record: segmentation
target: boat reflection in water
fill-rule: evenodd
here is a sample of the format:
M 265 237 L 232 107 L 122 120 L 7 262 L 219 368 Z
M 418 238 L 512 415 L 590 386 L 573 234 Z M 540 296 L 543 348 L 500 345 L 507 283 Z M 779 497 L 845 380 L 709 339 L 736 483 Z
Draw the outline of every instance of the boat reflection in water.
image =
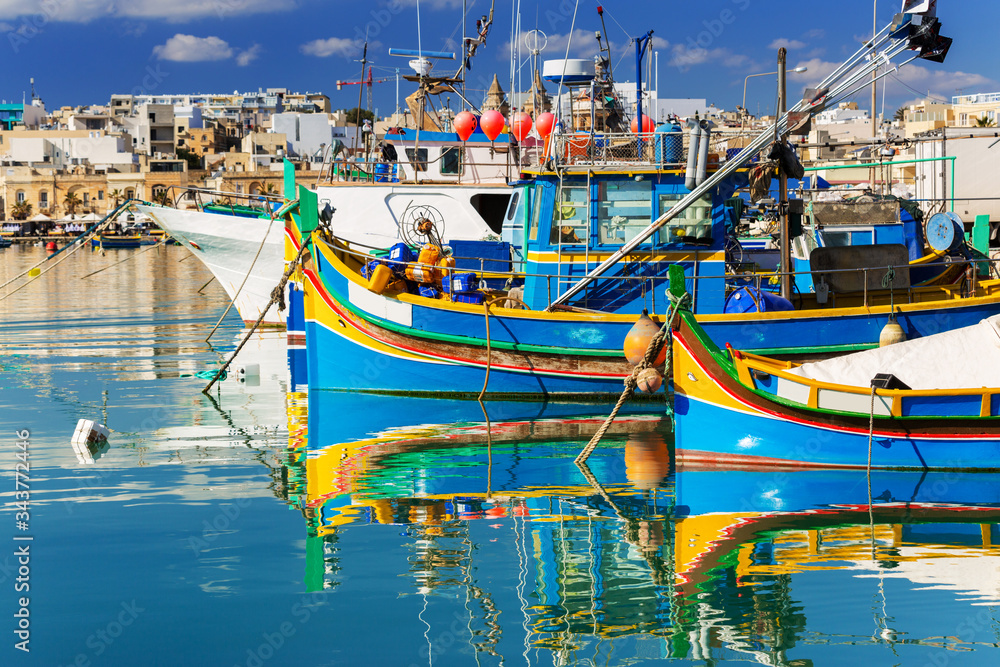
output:
M 873 471 L 870 490 L 864 470 L 809 471 L 672 469 L 670 420 L 647 414 L 623 414 L 584 468 L 572 461 L 603 419 L 594 406 L 489 403 L 489 426 L 478 403 L 313 392 L 291 395 L 287 498 L 307 518 L 306 589 L 330 592 L 354 578 L 382 576 L 388 560 L 395 562 L 395 585 L 400 602 L 380 610 L 385 623 L 426 627 L 423 659 L 445 650 L 433 640 L 450 624 L 451 642 L 487 665 L 518 657 L 557 664 L 635 664 L 669 658 L 697 661 L 748 661 L 778 665 L 807 665 L 832 658 L 849 645 L 853 659 L 878 659 L 882 651 L 918 650 L 921 660 L 942 649 L 975 650 L 997 638 L 981 633 L 994 622 L 991 604 L 1000 603 L 1000 534 L 1000 481 L 987 474 Z M 927 604 L 939 605 L 931 620 L 960 611 L 979 622 L 975 632 L 928 632 Z M 398 535 L 389 552 L 370 553 L 362 565 L 355 554 L 372 540 L 372 530 Z M 407 618 L 403 597 L 422 597 L 421 619 Z M 358 601 L 342 600 L 345 610 Z

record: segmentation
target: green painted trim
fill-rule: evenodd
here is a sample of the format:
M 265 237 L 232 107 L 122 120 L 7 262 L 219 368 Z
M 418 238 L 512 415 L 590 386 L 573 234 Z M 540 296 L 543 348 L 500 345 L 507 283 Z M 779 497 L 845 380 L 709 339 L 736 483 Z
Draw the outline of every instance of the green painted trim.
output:
M 300 185 L 298 187 L 299 195 L 298 199 L 299 203 L 299 212 L 300 216 L 299 229 L 303 235 L 309 234 L 318 227 L 318 195 L 304 186 Z
M 283 195 L 286 200 L 296 199 L 295 169 L 293 163 L 285 159 L 283 162 Z

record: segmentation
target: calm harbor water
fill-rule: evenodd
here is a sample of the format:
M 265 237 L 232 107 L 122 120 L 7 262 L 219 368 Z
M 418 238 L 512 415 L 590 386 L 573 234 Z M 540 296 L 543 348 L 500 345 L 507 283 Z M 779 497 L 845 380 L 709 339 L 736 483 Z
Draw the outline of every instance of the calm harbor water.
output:
M 90 277 L 84 275 L 137 253 L 81 251 L 0 304 L 0 488 L 0 583 L 4 642 L 0 664 L 75 665 L 609 665 L 750 663 L 772 665 L 985 665 L 1000 660 L 1000 478 L 986 474 L 874 472 L 869 496 L 865 473 L 671 470 L 669 422 L 648 411 L 623 414 L 583 471 L 572 460 L 606 414 L 607 406 L 501 403 L 473 403 L 296 391 L 288 372 L 283 335 L 271 333 L 252 338 L 237 363 L 260 363 L 260 377 L 228 378 L 207 398 L 195 373 L 216 368 L 240 338 L 241 323 L 232 316 L 207 345 L 203 340 L 225 307 L 224 295 L 204 269 L 180 247 L 166 246 Z M 78 419 L 94 419 L 112 428 L 109 447 L 87 462 L 69 444 Z M 0 284 L 44 257 L 40 247 L 0 249 Z M 26 448 L 30 464 L 26 529 L 15 498 L 17 454 Z M 21 597 L 29 598 L 30 654 L 16 649 Z M 29 546 L 28 574 L 18 573 L 18 549 Z

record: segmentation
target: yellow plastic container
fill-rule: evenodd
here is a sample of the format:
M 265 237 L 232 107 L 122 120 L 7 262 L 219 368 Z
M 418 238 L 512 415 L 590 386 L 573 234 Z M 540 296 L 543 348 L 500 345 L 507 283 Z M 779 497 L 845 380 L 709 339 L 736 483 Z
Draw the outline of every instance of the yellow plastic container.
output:
M 438 247 L 432 244 L 426 244 L 421 250 L 418 257 L 418 263 L 424 265 L 433 266 L 437 264 L 440 256 L 440 253 Z
M 373 272 L 369 281 L 368 289 L 373 292 L 379 294 L 384 292 L 392 276 L 392 272 L 390 268 L 384 264 L 380 264 Z
M 437 266 L 437 280 L 443 283 L 444 281 L 449 280 L 452 272 L 455 266 L 455 260 L 453 256 L 448 255 L 439 259 Z

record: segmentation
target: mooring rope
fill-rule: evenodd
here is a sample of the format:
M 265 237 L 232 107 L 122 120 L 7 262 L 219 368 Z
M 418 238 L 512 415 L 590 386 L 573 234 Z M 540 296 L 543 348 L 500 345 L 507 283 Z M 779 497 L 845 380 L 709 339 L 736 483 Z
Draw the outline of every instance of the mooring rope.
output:
M 85 241 L 75 245 L 58 260 L 34 276 L 30 276 L 28 281 L 22 284 L 6 294 L 0 297 L 0 301 L 4 300 L 31 284 L 43 275 L 49 272 L 86 245 Z M 2 287 L 7 285 L 42 265 L 46 261 L 47 261 L 56 255 L 52 255 L 28 270 L 4 284 Z M 109 220 L 99 228 L 95 230 L 95 233 L 101 230 L 105 224 L 110 224 Z M 70 246 L 63 246 L 65 248 Z
M 277 286 L 272 291 L 270 301 L 240 343 L 229 359 L 219 370 L 207 386 L 201 392 L 207 395 L 211 388 L 226 371 L 253 334 L 260 325 L 269 309 L 273 304 L 283 300 L 283 291 L 290 277 L 301 261 L 302 257 L 309 246 L 309 239 L 305 238 L 296 256 L 287 268 Z
M 485 309 L 486 336 L 487 350 L 486 373 L 483 386 L 478 398 L 481 403 L 486 392 L 489 380 L 491 365 L 491 345 L 490 322 L 490 306 L 502 300 L 507 301 L 507 300 L 515 302 L 521 305 L 524 309 L 528 309 L 528 306 L 518 298 L 505 295 L 496 297 L 484 303 Z
M 206 342 L 210 340 L 234 305 L 250 275 L 263 248 L 270 233 L 271 228 L 276 218 L 272 210 L 271 218 L 264 236 L 244 278 L 224 312 L 205 340 Z M 262 315 L 267 313 L 266 308 Z
M 151 250 L 157 249 L 165 244 L 166 239 L 161 239 L 160 241 L 136 253 L 130 254 L 127 258 L 115 263 L 92 272 L 80 278 L 82 280 L 131 260 L 140 255 Z
M 682 304 L 691 298 L 686 292 L 682 297 L 675 297 L 668 291 L 668 296 L 671 302 L 666 319 L 662 327 L 651 339 L 643 358 L 635 367 L 632 372 L 625 380 L 625 388 L 609 416 L 574 461 L 579 465 L 586 461 L 609 429 L 621 408 L 633 393 L 638 383 L 638 375 L 647 368 L 654 367 L 653 363 L 661 350 L 671 326 L 671 322 Z M 668 354 L 667 368 L 670 364 L 670 359 Z
M 866 473 L 868 500 L 868 508 L 871 536 L 871 541 L 872 557 L 874 560 L 875 552 L 875 545 L 871 483 L 871 469 L 872 451 L 874 420 L 874 410 L 877 387 L 873 384 L 871 390 L 870 421 L 868 441 L 868 455 L 866 469 Z

